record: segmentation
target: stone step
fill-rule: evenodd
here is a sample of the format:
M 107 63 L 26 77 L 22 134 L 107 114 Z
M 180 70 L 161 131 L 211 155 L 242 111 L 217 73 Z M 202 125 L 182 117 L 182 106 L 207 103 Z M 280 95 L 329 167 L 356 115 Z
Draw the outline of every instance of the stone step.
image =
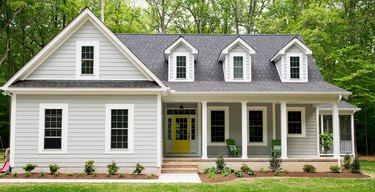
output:
M 197 168 L 197 165 L 185 164 L 164 164 L 163 163 L 162 168 Z

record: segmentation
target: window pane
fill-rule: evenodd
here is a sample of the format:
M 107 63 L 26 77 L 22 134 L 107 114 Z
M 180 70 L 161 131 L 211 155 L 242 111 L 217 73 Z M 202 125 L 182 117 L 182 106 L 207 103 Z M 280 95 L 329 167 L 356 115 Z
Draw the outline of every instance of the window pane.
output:
M 45 109 L 45 120 L 44 124 L 45 128 L 44 139 L 44 148 L 47 149 L 61 149 L 62 119 L 62 109 Z
M 177 71 L 176 72 L 176 77 L 179 79 L 185 79 L 186 77 L 186 56 L 177 56 L 176 59 L 176 65 L 177 63 L 176 67 Z
M 81 55 L 81 74 L 93 74 L 94 62 L 94 47 L 92 46 L 82 46 Z
M 111 110 L 111 148 L 117 148 L 124 149 L 128 148 L 128 110 L 126 109 L 115 109 Z
M 171 132 L 172 122 L 172 118 L 168 118 L 168 132 L 167 130 L 168 134 L 167 132 L 168 136 L 168 140 L 172 140 L 171 139 L 172 130 Z
M 243 78 L 243 57 L 234 57 L 233 65 L 234 69 L 233 67 L 234 71 L 234 78 Z
M 300 78 L 300 58 L 298 57 L 290 57 L 290 78 L 298 78 L 296 79 Z
M 191 121 L 191 140 L 195 140 L 195 118 L 192 118 Z
M 291 134 L 302 134 L 302 123 L 301 112 L 299 111 L 289 111 L 288 114 L 288 133 Z
M 188 118 L 176 118 L 176 140 L 188 140 L 188 121 L 187 123 Z
M 225 140 L 225 111 L 211 111 L 211 142 L 224 142 Z
M 249 141 L 252 142 L 263 142 L 263 111 L 249 111 L 249 125 L 250 129 L 249 134 Z

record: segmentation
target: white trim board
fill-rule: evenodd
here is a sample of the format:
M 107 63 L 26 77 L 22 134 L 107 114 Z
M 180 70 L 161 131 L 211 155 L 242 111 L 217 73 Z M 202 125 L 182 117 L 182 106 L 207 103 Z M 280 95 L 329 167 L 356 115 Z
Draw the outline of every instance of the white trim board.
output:
M 76 41 L 76 68 L 75 75 L 76 79 L 80 79 L 84 80 L 91 79 L 99 79 L 100 58 L 100 42 L 98 41 Z M 88 75 L 82 74 L 82 47 L 85 46 L 93 46 L 94 50 L 93 57 L 94 55 L 93 62 L 93 73 L 92 75 Z
M 229 107 L 227 106 L 208 106 L 207 109 L 207 142 L 208 146 L 226 146 L 226 139 L 229 139 Z M 211 142 L 211 111 L 224 111 L 225 117 L 225 135 L 224 142 Z
M 306 118 L 305 107 L 287 107 L 287 112 L 286 116 L 287 120 L 287 137 L 306 137 Z M 288 112 L 290 112 L 291 111 L 296 111 L 301 112 L 301 134 L 289 134 L 288 121 Z
M 267 106 L 250 106 L 247 108 L 247 112 L 248 124 L 247 122 L 248 135 L 250 135 L 250 117 L 249 112 L 252 111 L 262 111 L 263 133 L 263 142 L 251 142 L 249 136 L 248 139 L 248 146 L 267 146 L 268 142 L 267 141 L 268 138 L 267 137 L 268 130 L 267 126 Z

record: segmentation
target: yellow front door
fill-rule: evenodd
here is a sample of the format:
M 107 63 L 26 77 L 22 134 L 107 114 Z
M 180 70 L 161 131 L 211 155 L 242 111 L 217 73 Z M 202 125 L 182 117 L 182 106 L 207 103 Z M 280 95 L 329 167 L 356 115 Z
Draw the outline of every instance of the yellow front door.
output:
M 173 116 L 172 127 L 173 148 L 173 152 L 176 153 L 190 153 L 190 116 L 182 115 L 176 115 L 178 116 Z

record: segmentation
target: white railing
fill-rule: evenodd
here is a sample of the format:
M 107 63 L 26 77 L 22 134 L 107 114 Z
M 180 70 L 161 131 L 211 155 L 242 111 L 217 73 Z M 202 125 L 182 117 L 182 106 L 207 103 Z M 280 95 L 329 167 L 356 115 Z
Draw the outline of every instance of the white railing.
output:
M 340 143 L 340 148 L 341 146 L 340 152 L 341 154 L 345 154 L 347 153 L 351 154 L 352 152 L 352 141 L 350 140 L 341 140 Z

